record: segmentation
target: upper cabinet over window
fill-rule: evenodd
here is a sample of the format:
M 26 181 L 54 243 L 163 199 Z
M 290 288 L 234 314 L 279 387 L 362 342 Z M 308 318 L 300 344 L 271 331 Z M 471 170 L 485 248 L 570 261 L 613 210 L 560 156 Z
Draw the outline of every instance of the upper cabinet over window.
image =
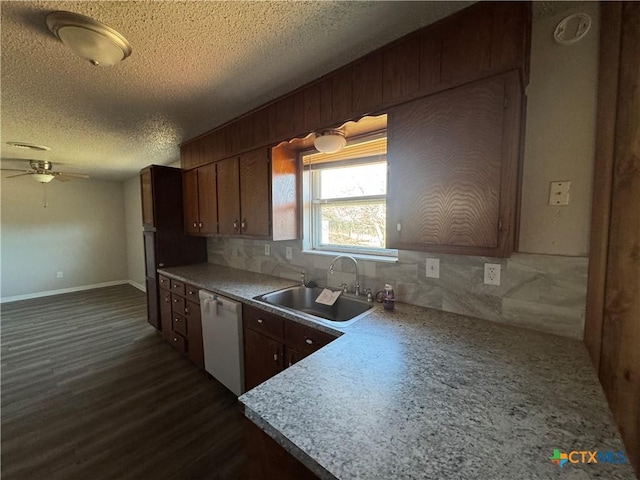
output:
M 421 250 L 446 253 L 495 256 L 508 256 L 513 250 L 514 240 L 520 129 L 520 115 L 522 96 L 517 75 L 513 73 L 480 81 L 408 103 L 390 110 L 388 122 L 388 147 L 389 181 L 387 200 L 387 247 L 408 250 Z

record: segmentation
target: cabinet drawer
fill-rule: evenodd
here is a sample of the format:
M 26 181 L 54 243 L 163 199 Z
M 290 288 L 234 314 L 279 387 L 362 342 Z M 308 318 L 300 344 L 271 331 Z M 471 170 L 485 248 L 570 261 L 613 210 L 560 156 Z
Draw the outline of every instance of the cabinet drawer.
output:
M 162 275 L 159 275 L 159 279 L 158 284 L 159 282 L 159 287 L 162 289 L 170 290 L 170 282 L 169 278 Z
M 250 329 L 279 341 L 283 341 L 284 335 L 284 319 L 280 317 L 252 307 L 244 305 L 243 308 L 243 323 L 244 327 Z
M 185 286 L 185 297 L 190 301 L 194 302 L 199 303 L 199 289 L 191 285 L 187 284 Z
M 185 313 L 185 299 L 174 292 L 173 291 L 171 295 L 172 301 L 172 311 L 181 315 Z
M 288 320 L 285 324 L 285 341 L 286 345 L 302 353 L 310 354 L 326 345 L 337 338 L 325 332 Z
M 172 332 L 169 343 L 176 349 L 182 353 L 186 353 L 187 345 L 187 341 L 183 336 L 176 332 Z
M 184 296 L 185 292 L 185 284 L 182 282 L 172 279 L 171 280 L 171 291 L 180 295 Z
M 186 337 L 187 337 L 187 325 L 186 318 L 179 314 L 174 312 L 172 315 L 172 330 L 174 333 L 178 333 Z

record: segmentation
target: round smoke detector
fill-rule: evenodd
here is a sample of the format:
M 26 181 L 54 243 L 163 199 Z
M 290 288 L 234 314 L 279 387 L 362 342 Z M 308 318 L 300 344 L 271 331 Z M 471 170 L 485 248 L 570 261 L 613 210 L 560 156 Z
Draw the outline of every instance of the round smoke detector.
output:
M 577 42 L 586 36 L 591 27 L 592 21 L 590 16 L 585 13 L 577 13 L 568 16 L 558 23 L 554 32 L 554 38 L 555 42 L 561 45 L 570 45 Z

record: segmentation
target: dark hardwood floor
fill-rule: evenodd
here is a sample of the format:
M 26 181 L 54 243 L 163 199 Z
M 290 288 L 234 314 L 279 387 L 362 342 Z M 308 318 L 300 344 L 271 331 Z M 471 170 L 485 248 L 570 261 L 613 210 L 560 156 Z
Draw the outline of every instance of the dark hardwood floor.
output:
M 1 308 L 1 473 L 3 480 L 54 479 L 244 479 L 246 459 L 242 412 L 234 395 L 171 348 L 146 321 L 145 295 L 131 286 L 125 285 L 5 304 Z

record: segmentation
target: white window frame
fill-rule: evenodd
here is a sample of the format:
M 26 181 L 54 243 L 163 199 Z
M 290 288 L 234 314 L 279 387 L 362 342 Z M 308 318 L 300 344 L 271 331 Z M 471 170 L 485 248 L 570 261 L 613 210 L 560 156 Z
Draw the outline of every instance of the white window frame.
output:
M 306 253 L 343 254 L 349 254 L 361 257 L 376 257 L 391 260 L 397 259 L 398 251 L 393 249 L 332 244 L 321 244 L 321 236 L 320 213 L 322 204 L 360 204 L 368 202 L 376 203 L 383 199 L 386 205 L 387 194 L 356 197 L 351 197 L 322 200 L 314 197 L 316 193 L 320 191 L 319 174 L 313 174 L 322 170 L 323 166 L 315 165 L 303 165 L 303 156 L 318 152 L 315 150 L 301 151 L 300 158 L 303 174 L 302 190 L 303 196 L 303 249 Z M 386 154 L 325 163 L 324 168 L 333 168 L 337 166 L 351 166 L 386 162 Z

